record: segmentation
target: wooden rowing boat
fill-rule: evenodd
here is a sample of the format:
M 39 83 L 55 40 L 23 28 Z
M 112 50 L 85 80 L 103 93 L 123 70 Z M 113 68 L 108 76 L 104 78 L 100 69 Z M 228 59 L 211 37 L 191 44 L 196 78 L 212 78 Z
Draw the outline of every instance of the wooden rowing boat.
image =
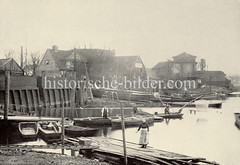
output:
M 154 122 L 162 122 L 164 119 L 165 118 L 155 115 L 153 116 Z
M 71 137 L 84 136 L 93 136 L 97 133 L 99 129 L 97 128 L 82 127 L 80 126 L 70 126 L 66 128 L 65 129 L 66 136 L 67 135 Z
M 38 126 L 40 133 L 40 134 L 44 140 L 48 140 L 46 141 L 53 139 L 60 139 L 61 137 L 61 128 L 58 124 L 57 126 L 57 122 L 53 121 L 40 121 L 38 122 Z
M 218 102 L 214 103 L 209 103 L 208 107 L 214 108 L 218 108 L 221 109 L 222 107 L 222 102 Z
M 20 133 L 23 138 L 29 139 L 36 138 L 38 133 L 38 129 L 39 130 L 36 122 L 21 122 L 18 124 L 18 128 Z
M 154 115 L 160 117 L 161 117 L 165 119 L 166 119 L 180 118 L 180 120 L 183 116 L 183 113 L 175 112 L 170 112 L 169 114 L 167 113 L 158 113 Z
M 78 126 L 96 127 L 109 126 L 111 126 L 112 125 L 111 120 L 110 118 L 96 117 L 89 117 L 87 118 L 74 118 L 73 121 L 74 119 L 74 124 Z
M 142 122 L 143 119 L 147 120 L 146 121 L 149 125 L 153 124 L 153 117 L 144 116 L 140 116 L 140 115 L 138 116 L 124 117 L 125 128 L 126 127 L 135 127 L 139 126 Z M 121 127 L 122 125 L 122 119 L 120 118 L 116 118 L 118 119 L 113 119 L 111 120 L 113 128 L 114 127 Z

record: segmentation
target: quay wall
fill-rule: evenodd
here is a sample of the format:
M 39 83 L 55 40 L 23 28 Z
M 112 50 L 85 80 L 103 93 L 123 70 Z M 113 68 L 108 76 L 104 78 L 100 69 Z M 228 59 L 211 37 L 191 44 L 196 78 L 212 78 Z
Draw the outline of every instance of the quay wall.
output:
M 59 108 L 63 106 L 65 107 L 69 107 L 73 108 L 78 106 L 79 107 L 87 104 L 88 94 L 87 96 L 87 91 L 85 88 L 75 89 L 70 89 L 69 87 L 65 88 L 57 89 L 44 88 L 45 84 L 44 77 L 28 76 L 10 75 L 9 100 L 9 111 L 18 115 L 23 115 L 30 114 L 35 116 L 39 114 L 40 107 L 46 109 Z M 0 110 L 4 110 L 5 88 L 5 75 L 0 73 Z M 66 78 L 57 78 L 57 80 L 63 80 Z M 73 78 L 69 77 L 68 79 L 69 81 Z M 50 114 L 54 112 L 48 113 Z

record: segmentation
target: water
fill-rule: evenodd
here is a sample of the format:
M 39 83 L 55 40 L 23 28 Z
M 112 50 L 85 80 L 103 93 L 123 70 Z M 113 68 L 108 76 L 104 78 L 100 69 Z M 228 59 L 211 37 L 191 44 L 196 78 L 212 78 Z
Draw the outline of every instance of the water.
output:
M 238 144 L 240 139 L 240 131 L 234 124 L 235 121 L 234 112 L 240 112 L 240 98 L 229 98 L 223 102 L 222 109 L 206 108 L 206 106 L 199 106 L 199 108 L 185 108 L 183 111 L 184 114 L 183 119 L 165 120 L 163 122 L 157 123 L 150 127 L 149 139 L 150 145 L 158 149 L 179 153 L 195 157 L 203 157 L 211 161 L 215 161 L 223 165 L 238 165 L 240 161 L 240 145 Z M 121 129 L 114 129 L 110 128 L 105 128 L 99 131 L 98 136 L 105 136 L 120 139 L 122 138 L 122 133 Z M 140 132 L 136 134 L 137 128 L 126 128 L 126 140 L 131 142 L 138 143 L 140 134 Z M 14 134 L 9 137 L 13 137 L 11 142 L 14 143 L 29 145 L 34 144 L 47 144 L 39 138 L 37 140 L 30 142 L 24 142 L 20 140 L 18 133 L 14 132 Z M 151 113 L 158 112 L 163 112 L 164 108 L 142 108 L 143 110 Z M 190 114 L 189 109 L 198 111 L 197 114 Z M 45 150 L 43 151 L 57 152 L 61 153 L 61 150 Z M 178 108 L 172 108 L 171 111 L 178 111 Z M 70 154 L 70 151 L 65 151 L 69 154 Z
M 177 119 L 154 124 L 154 126 L 150 127 L 149 140 L 151 146 L 158 149 L 174 152 L 196 157 L 203 157 L 211 161 L 215 161 L 223 165 L 238 165 L 240 161 L 240 156 L 239 158 L 240 150 L 240 131 L 234 124 L 235 121 L 234 112 L 240 112 L 240 98 L 230 98 L 224 101 L 222 109 L 204 108 L 200 109 L 192 108 L 185 108 L 183 111 L 184 115 L 182 120 Z M 138 143 L 139 137 L 139 133 L 136 134 L 137 128 L 126 128 L 126 140 L 133 142 Z M 122 136 L 121 130 L 116 130 L 108 133 L 107 137 L 119 138 L 119 140 Z M 156 108 L 144 108 L 144 110 L 153 113 L 156 111 L 160 112 L 164 109 Z M 190 109 L 199 110 L 196 115 L 188 113 Z M 177 111 L 179 109 L 175 108 L 173 110 Z

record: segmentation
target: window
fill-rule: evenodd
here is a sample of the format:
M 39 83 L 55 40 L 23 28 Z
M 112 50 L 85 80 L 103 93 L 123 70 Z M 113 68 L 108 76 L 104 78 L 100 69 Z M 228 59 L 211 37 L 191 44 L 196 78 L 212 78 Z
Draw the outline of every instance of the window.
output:
M 45 60 L 45 65 L 50 65 L 50 60 Z

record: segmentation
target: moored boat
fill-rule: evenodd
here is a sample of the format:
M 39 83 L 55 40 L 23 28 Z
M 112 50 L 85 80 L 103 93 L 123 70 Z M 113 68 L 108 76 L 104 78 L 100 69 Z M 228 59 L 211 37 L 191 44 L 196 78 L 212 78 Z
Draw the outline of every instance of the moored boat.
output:
M 92 90 L 93 96 L 98 98 L 107 97 L 112 99 L 121 100 L 137 101 L 139 102 L 144 101 L 148 101 L 150 99 L 151 95 L 150 93 L 146 92 L 139 91 L 125 90 L 120 90 L 108 88 L 103 88 L 95 89 L 97 88 L 92 88 Z
M 231 92 L 233 93 L 229 93 L 228 96 L 231 97 L 240 97 L 240 92 Z
M 146 121 L 149 125 L 153 124 L 154 119 L 152 118 L 154 117 L 142 116 L 133 116 L 129 117 L 124 117 L 124 121 L 125 127 L 133 127 L 137 126 L 136 127 L 140 125 L 141 124 L 143 119 L 147 120 Z M 112 126 L 115 127 L 121 127 L 122 125 L 122 119 L 120 118 L 116 118 L 118 119 L 114 119 L 110 120 L 112 121 Z
M 53 121 L 39 121 L 38 124 L 38 126 L 40 133 L 44 140 L 48 141 L 60 139 L 61 137 L 61 127 L 57 125 L 57 122 Z
M 240 130 L 240 113 L 234 113 L 235 117 L 235 124 Z
M 208 107 L 215 108 L 222 108 L 222 102 L 217 102 L 215 103 L 210 103 L 209 102 Z
M 82 136 L 93 136 L 97 133 L 99 129 L 97 128 L 82 127 L 80 126 L 70 126 L 66 128 L 65 129 L 66 136 L 67 135 L 71 137 Z
M 87 118 L 74 118 L 73 121 L 74 119 L 74 124 L 78 126 L 96 127 L 106 126 L 110 126 L 112 125 L 111 120 L 112 119 L 100 117 L 89 117 Z
M 164 119 L 165 118 L 155 115 L 153 116 L 154 122 L 162 122 Z
M 20 132 L 22 137 L 25 138 L 29 139 L 36 138 L 38 133 L 38 129 L 39 130 L 36 122 L 20 122 L 18 126 L 19 132 Z
M 172 119 L 177 118 L 181 119 L 183 117 L 183 113 L 175 112 L 172 112 L 168 113 L 158 113 L 154 115 L 160 117 L 161 117 L 165 119 Z
M 70 126 L 73 126 L 74 125 L 74 121 L 69 118 L 64 118 L 64 128 L 66 128 Z M 56 123 L 60 126 L 62 126 L 62 120 L 60 120 Z

